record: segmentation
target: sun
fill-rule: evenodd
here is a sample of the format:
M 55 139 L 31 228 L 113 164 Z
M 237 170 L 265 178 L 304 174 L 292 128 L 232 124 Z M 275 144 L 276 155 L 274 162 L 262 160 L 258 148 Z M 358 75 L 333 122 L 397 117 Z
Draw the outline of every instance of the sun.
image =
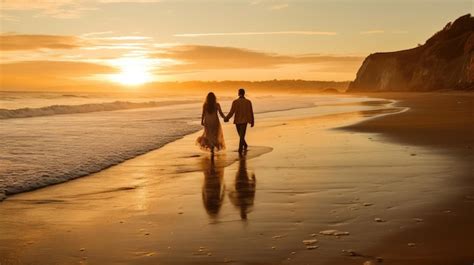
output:
M 122 84 L 122 85 L 133 86 L 141 85 L 149 82 L 152 80 L 152 76 L 150 72 L 151 68 L 151 64 L 148 59 L 144 58 L 122 58 L 115 60 L 112 64 L 119 68 L 120 68 L 120 72 L 109 76 L 110 80 Z

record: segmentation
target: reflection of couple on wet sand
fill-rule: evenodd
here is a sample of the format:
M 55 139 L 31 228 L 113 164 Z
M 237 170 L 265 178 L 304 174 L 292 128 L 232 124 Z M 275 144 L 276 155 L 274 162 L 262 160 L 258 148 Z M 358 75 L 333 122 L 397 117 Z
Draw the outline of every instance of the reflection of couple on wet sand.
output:
M 217 159 L 211 158 L 205 158 L 202 162 L 204 177 L 204 181 L 202 193 L 203 195 L 203 202 L 207 212 L 212 217 L 216 217 L 218 214 L 222 205 L 226 191 L 224 180 L 224 175 L 225 161 L 220 159 L 218 155 Z M 247 213 L 250 212 L 254 202 L 256 185 L 256 181 L 255 174 L 248 174 L 245 156 L 239 156 L 239 165 L 234 182 L 235 187 L 228 192 L 228 196 L 232 204 L 240 210 L 240 215 L 243 220 L 247 219 Z
M 254 115 L 251 101 L 245 98 L 245 90 L 240 88 L 238 92 L 239 98 L 233 101 L 231 109 L 227 116 L 223 113 L 220 105 L 217 101 L 215 94 L 211 92 L 207 95 L 206 100 L 203 106 L 201 119 L 201 123 L 204 127 L 204 132 L 202 136 L 198 137 L 197 143 L 203 150 L 209 150 L 213 155 L 215 150 L 217 151 L 225 149 L 225 145 L 222 128 L 218 117 L 218 113 L 227 123 L 234 115 L 234 123 L 240 138 L 239 143 L 239 154 L 248 149 L 248 146 L 245 140 L 246 128 L 249 123 L 253 128 L 254 124 Z

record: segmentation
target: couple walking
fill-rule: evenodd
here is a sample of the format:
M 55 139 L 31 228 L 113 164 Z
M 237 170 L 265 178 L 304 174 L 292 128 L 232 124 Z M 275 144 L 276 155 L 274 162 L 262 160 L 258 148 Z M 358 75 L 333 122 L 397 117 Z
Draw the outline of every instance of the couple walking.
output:
M 245 138 L 247 123 L 254 127 L 254 115 L 251 101 L 245 98 L 245 90 L 241 88 L 238 92 L 239 98 L 233 101 L 231 109 L 227 116 L 224 114 L 219 104 L 214 93 L 210 92 L 207 96 L 203 108 L 201 120 L 201 123 L 204 127 L 204 132 L 202 136 L 198 137 L 197 143 L 203 150 L 209 150 L 212 154 L 217 151 L 225 149 L 225 145 L 222 128 L 218 117 L 218 113 L 227 123 L 234 115 L 234 123 L 240 138 L 239 145 L 239 153 L 241 153 L 248 148 Z

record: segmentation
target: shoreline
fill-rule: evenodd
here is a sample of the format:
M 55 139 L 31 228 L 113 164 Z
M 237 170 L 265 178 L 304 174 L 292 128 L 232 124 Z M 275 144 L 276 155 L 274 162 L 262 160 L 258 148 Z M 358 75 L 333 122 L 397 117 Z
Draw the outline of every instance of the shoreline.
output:
M 66 183 L 73 180 L 89 176 L 98 173 L 111 167 L 116 166 L 126 161 L 159 149 L 166 145 L 179 140 L 188 135 L 198 132 L 202 128 L 199 126 L 194 126 L 194 127 L 161 142 L 152 144 L 147 148 L 121 158 L 111 163 L 107 162 L 106 165 L 79 174 L 74 172 L 67 172 L 63 174 L 66 176 L 56 176 L 52 179 L 46 179 L 44 183 L 23 183 L 22 186 L 9 186 L 6 180 L 2 188 L 2 181 L 0 178 L 0 203 L 7 198 L 14 195 L 33 191 L 55 185 Z M 304 103 L 300 102 L 293 107 L 279 108 L 265 108 L 255 113 L 257 115 L 271 115 L 286 111 L 301 110 L 314 108 L 316 102 L 309 101 Z M 364 104 L 360 102 L 361 99 L 357 99 L 360 101 L 339 104 L 341 106 L 345 104 L 356 106 L 363 106 Z M 107 111 L 108 112 L 119 112 L 136 111 L 137 109 L 123 109 L 119 110 Z M 166 104 L 163 106 L 159 107 L 159 109 L 175 107 L 183 104 L 171 104 L 171 106 Z M 48 116 L 40 116 L 36 117 L 29 117 L 25 119 L 33 119 L 37 118 L 42 119 L 48 119 Z M 327 95 L 323 95 L 315 94 L 313 100 L 322 97 L 327 97 Z M 331 104 L 324 103 L 319 106 L 338 106 L 338 104 Z M 94 115 L 94 113 L 76 113 L 75 116 L 78 115 Z M 189 125 L 193 124 L 197 124 L 198 116 L 195 116 L 196 122 L 190 122 Z M 194 101 L 183 105 L 196 105 Z M 256 99 L 260 99 L 261 96 L 256 96 Z M 224 104 L 228 104 L 228 101 L 224 101 Z M 61 116 L 62 114 L 52 116 Z M 71 114 L 63 114 L 66 115 L 73 115 Z
M 382 114 L 362 111 L 330 116 L 314 116 L 314 111 L 324 112 L 324 108 L 316 107 L 311 110 L 293 110 L 262 115 L 257 130 L 249 130 L 249 143 L 259 143 L 260 147 L 252 146 L 247 159 L 239 159 L 232 149 L 219 156 L 214 167 L 203 153 L 188 150 L 198 133 L 194 133 L 161 148 L 88 177 L 14 196 L 0 204 L 0 211 L 6 211 L 0 218 L 0 259 L 7 265 L 9 260 L 50 260 L 52 264 L 86 262 L 101 264 L 207 264 L 211 263 L 252 264 L 303 264 L 317 260 L 319 264 L 360 264 L 380 256 L 384 259 L 384 264 L 399 264 L 398 252 L 386 251 L 406 247 L 406 238 L 388 243 L 387 239 L 420 226 L 431 226 L 430 219 L 424 216 L 424 223 L 413 222 L 428 208 L 436 208 L 442 198 L 451 196 L 449 191 L 436 193 L 442 197 L 434 198 L 429 194 L 449 182 L 450 168 L 459 164 L 447 154 L 441 154 L 435 149 L 402 144 L 388 140 L 383 135 L 371 132 L 357 133 L 340 128 L 380 122 L 407 114 L 412 111 L 373 119 L 365 116 Z M 228 146 L 234 146 L 237 141 L 233 126 L 224 127 Z M 347 236 L 325 236 L 318 233 L 330 229 L 350 232 Z M 308 250 L 301 241 L 316 238 L 315 250 Z M 254 176 L 254 180 L 241 185 L 241 176 Z M 360 255 L 344 255 L 341 251 L 351 249 Z M 432 178 L 435 172 L 446 172 L 447 176 Z M 386 222 L 373 222 L 376 217 L 384 218 Z M 417 258 L 413 264 L 426 264 Z M 422 239 L 415 249 L 422 250 Z M 409 168 L 410 177 L 403 173 Z M 15 231 L 23 231 L 25 235 L 21 236 Z M 10 252 L 18 249 L 18 256 Z M 380 171 L 386 175 L 380 179 Z M 367 154 L 363 160 L 360 153 Z M 417 194 L 420 187 L 424 193 Z
M 467 92 L 439 93 L 433 92 L 413 93 L 393 92 L 381 92 L 377 93 L 352 93 L 347 95 L 359 97 L 364 96 L 371 98 L 377 98 L 382 97 L 393 100 L 396 100 L 395 104 L 399 107 L 408 107 L 415 111 L 407 117 L 398 117 L 385 122 L 385 126 L 380 122 L 363 121 L 345 128 L 349 130 L 356 130 L 362 132 L 370 132 L 383 133 L 392 140 L 415 145 L 440 147 L 444 149 L 457 149 L 457 151 L 465 149 L 469 150 L 473 148 L 474 141 L 474 137 L 469 137 L 469 132 L 474 131 L 474 126 L 468 124 L 472 121 L 474 98 L 474 94 Z M 423 126 L 414 129 L 423 130 L 421 133 L 444 129 L 443 133 L 447 133 L 451 136 L 460 134 L 461 138 L 447 137 L 443 134 L 425 134 L 422 140 L 416 135 L 421 131 L 402 131 L 417 122 L 417 118 L 425 118 Z M 439 115 L 432 115 L 434 111 L 440 112 Z M 409 124 L 401 124 L 406 121 Z M 457 114 L 456 117 L 451 116 Z

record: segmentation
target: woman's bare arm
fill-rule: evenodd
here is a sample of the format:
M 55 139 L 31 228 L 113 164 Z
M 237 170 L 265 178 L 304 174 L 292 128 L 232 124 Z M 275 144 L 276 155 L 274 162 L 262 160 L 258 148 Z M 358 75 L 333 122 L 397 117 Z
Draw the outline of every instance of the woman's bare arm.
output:
M 217 109 L 218 111 L 220 116 L 224 119 L 226 118 L 226 117 L 223 112 L 221 108 L 220 104 L 217 104 Z
M 203 106 L 201 118 L 201 125 L 204 126 L 204 118 L 205 110 L 205 106 Z

